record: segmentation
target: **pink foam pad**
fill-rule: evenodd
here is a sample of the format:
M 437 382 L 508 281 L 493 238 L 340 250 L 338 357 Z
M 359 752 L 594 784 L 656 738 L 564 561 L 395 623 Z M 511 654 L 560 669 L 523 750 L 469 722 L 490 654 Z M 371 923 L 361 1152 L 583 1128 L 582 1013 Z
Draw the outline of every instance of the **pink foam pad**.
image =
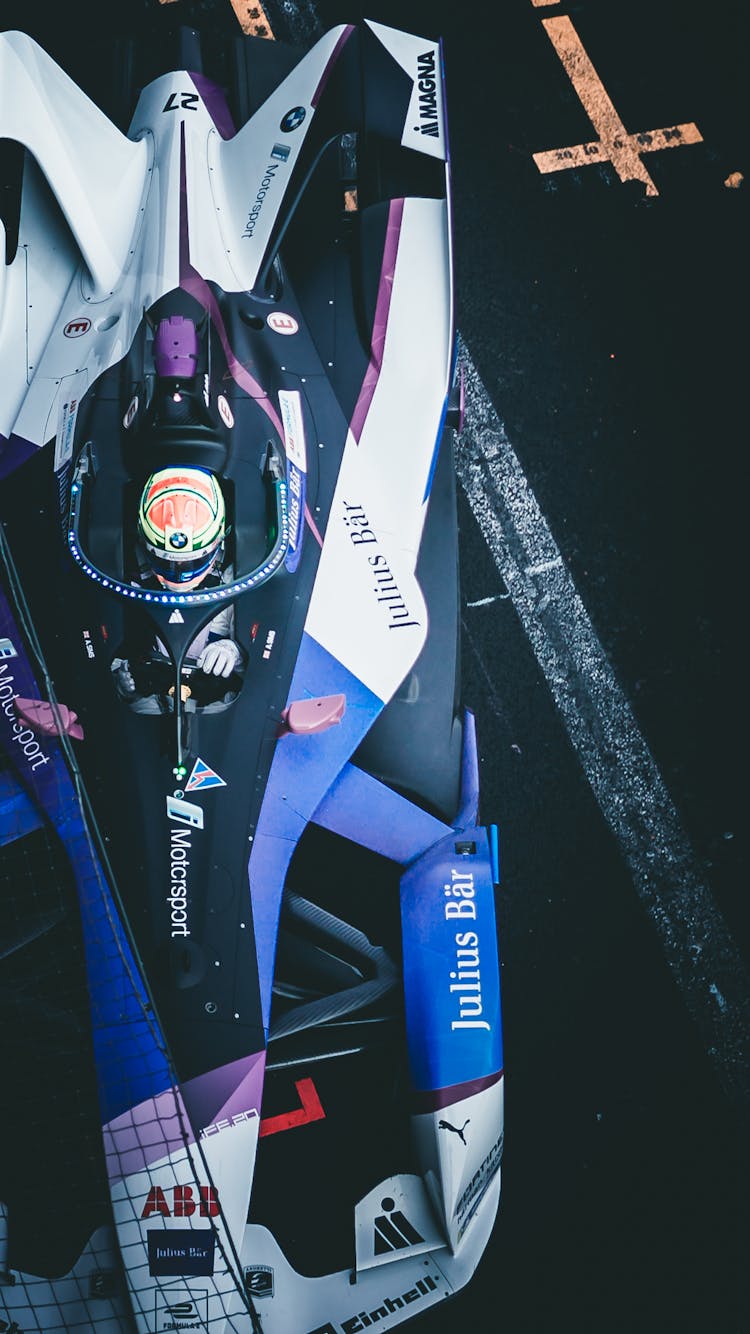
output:
M 340 722 L 345 712 L 346 697 L 343 693 L 329 696 L 293 701 L 282 714 L 286 731 L 298 734 L 310 734 L 324 731 L 331 726 Z
M 83 739 L 84 735 L 83 729 L 77 719 L 77 714 L 62 703 L 56 706 L 56 710 L 46 701 L 16 697 L 15 705 L 18 718 L 24 721 L 34 732 L 52 736 L 65 734 L 77 739 Z

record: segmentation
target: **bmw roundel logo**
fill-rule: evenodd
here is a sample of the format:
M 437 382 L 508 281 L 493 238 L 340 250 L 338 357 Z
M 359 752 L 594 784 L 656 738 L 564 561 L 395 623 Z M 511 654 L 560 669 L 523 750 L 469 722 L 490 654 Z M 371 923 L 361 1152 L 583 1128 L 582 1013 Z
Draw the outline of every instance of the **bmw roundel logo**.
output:
M 169 538 L 170 546 L 175 549 L 184 549 L 187 544 L 188 539 L 186 533 L 179 531 L 172 533 Z
M 284 132 L 290 132 L 298 128 L 303 122 L 306 116 L 306 109 L 302 105 L 291 109 L 285 114 L 280 123 L 280 129 Z

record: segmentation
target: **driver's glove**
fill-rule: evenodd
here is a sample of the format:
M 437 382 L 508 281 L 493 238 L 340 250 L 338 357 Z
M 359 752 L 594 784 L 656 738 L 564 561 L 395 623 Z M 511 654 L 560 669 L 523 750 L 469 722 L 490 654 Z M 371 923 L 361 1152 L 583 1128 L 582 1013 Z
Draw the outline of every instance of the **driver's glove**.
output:
M 113 664 L 113 673 L 117 688 L 121 695 L 128 696 L 135 694 L 136 690 L 135 683 L 128 660 L 120 660 L 115 664 Z
M 231 639 L 221 639 L 209 643 L 200 655 L 197 667 L 207 674 L 223 677 L 228 677 L 238 665 L 240 660 L 240 650 L 237 644 Z

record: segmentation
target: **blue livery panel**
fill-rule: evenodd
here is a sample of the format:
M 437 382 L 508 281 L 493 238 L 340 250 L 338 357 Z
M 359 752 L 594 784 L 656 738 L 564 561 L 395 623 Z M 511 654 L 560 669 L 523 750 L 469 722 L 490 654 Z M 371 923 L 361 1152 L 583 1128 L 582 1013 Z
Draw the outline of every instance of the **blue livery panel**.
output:
M 439 842 L 410 867 L 401 880 L 401 901 L 404 983 L 408 1047 L 413 1084 L 419 1092 L 451 1087 L 483 1079 L 501 1070 L 503 1062 L 499 992 L 500 983 L 494 900 L 493 859 L 486 828 L 476 827 L 454 833 Z

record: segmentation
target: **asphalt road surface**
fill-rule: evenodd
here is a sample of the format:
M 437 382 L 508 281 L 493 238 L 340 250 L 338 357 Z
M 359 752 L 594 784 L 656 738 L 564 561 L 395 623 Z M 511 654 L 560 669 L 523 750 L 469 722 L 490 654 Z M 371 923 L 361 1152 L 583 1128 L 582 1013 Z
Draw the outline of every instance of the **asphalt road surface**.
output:
M 743 338 L 734 331 L 744 310 L 748 187 L 740 15 L 670 0 L 586 0 L 576 3 L 518 0 L 471 8 L 438 3 L 267 3 L 264 15 L 277 36 L 305 40 L 334 23 L 368 17 L 444 41 L 453 171 L 457 318 L 469 383 L 469 412 L 460 443 L 464 698 L 478 716 L 485 818 L 501 825 L 502 886 L 498 902 L 503 981 L 507 1114 L 502 1202 L 491 1244 L 469 1288 L 410 1327 L 428 1334 L 462 1330 L 547 1331 L 739 1334 L 750 1326 L 746 1281 L 748 1242 L 747 901 L 744 642 L 745 442 Z M 67 51 L 68 66 L 84 68 L 113 13 L 102 5 L 25 7 L 5 2 L 2 18 Z M 171 15 L 216 32 L 264 20 L 250 0 L 174 1 Z M 148 26 L 156 3 L 121 5 L 116 22 Z

